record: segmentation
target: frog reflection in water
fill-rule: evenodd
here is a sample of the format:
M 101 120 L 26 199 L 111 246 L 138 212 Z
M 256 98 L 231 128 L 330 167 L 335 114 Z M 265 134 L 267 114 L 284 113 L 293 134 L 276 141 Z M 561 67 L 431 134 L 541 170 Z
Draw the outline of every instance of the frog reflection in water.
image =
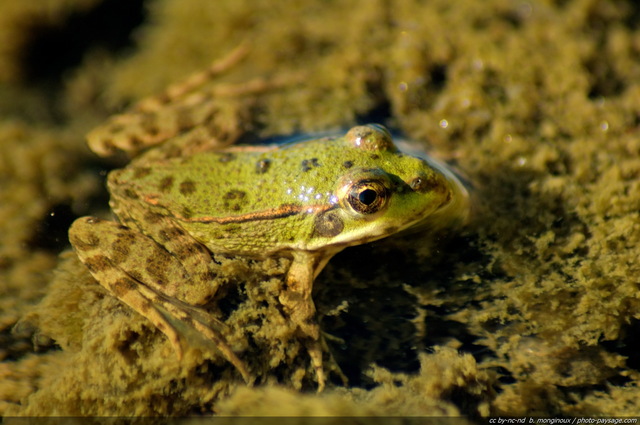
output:
M 404 154 L 398 150 L 385 127 L 373 124 L 354 127 L 341 137 L 329 137 L 272 147 L 230 147 L 170 158 L 152 159 L 142 156 L 123 169 L 111 172 L 108 178 L 111 206 L 121 224 L 88 216 L 76 220 L 69 231 L 70 240 L 80 259 L 99 283 L 117 298 L 145 317 L 167 336 L 180 359 L 182 352 L 183 330 L 186 325 L 215 345 L 250 384 L 254 379 L 246 364 L 225 340 L 220 331 L 224 325 L 217 322 L 201 308 L 215 293 L 212 253 L 256 258 L 288 257 L 292 260 L 279 301 L 307 348 L 320 390 L 325 386 L 320 329 L 316 320 L 312 292 L 313 281 L 333 255 L 345 248 L 386 237 L 421 222 L 428 221 L 436 226 L 466 214 L 466 192 L 455 177 L 445 169 L 426 160 Z

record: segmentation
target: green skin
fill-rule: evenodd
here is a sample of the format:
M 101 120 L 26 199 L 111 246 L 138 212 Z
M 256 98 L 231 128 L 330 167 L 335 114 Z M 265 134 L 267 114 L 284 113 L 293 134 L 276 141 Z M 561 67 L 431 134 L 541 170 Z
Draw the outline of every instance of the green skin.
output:
M 355 126 L 343 137 L 317 139 L 275 147 L 239 147 L 150 162 L 142 157 L 123 169 L 111 172 L 108 180 L 112 208 L 123 225 L 91 217 L 78 218 L 69 231 L 70 239 L 80 258 L 100 284 L 148 319 L 168 337 L 180 358 L 182 351 L 180 327 L 185 324 L 197 331 L 235 365 L 248 383 L 254 380 L 245 364 L 221 337 L 225 324 L 215 322 L 198 308 L 214 295 L 216 288 L 212 285 L 211 252 L 251 257 L 284 256 L 292 258 L 280 302 L 306 342 L 320 390 L 324 385 L 320 333 L 311 296 L 313 280 L 332 256 L 346 247 L 361 244 L 396 233 L 430 217 L 439 217 L 458 193 L 455 180 L 424 160 L 401 153 L 396 147 L 386 129 L 377 125 Z

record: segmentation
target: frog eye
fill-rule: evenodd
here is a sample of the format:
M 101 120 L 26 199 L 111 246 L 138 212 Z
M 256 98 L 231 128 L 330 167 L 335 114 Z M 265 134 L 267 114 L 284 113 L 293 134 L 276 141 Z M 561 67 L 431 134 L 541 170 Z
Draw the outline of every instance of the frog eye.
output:
M 353 184 L 349 189 L 347 193 L 346 200 L 347 204 L 356 212 L 362 214 L 372 214 L 379 211 L 385 207 L 389 198 L 389 191 L 382 182 L 375 180 L 361 180 Z

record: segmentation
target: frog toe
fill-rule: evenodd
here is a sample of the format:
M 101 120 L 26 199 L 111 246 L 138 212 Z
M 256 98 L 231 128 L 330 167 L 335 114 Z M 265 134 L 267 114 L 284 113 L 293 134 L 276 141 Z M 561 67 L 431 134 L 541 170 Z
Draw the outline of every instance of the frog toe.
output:
M 226 340 L 221 332 L 225 326 L 223 323 L 207 316 L 206 312 L 202 311 L 197 308 L 173 300 L 170 302 L 160 302 L 159 307 L 171 329 L 175 329 L 175 334 L 180 336 L 177 344 L 172 342 L 174 348 L 182 343 L 189 346 L 199 346 L 208 350 L 212 349 L 218 352 L 239 371 L 247 385 L 252 385 L 256 378 L 250 372 L 245 362 L 238 357 Z M 173 336 L 163 331 L 171 341 Z M 186 338 L 186 342 L 182 340 Z

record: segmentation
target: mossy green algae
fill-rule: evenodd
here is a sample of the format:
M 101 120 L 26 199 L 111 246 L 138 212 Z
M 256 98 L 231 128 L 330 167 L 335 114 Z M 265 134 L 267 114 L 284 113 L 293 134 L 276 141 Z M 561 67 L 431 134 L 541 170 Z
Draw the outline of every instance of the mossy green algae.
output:
M 111 60 L 108 75 L 98 75 L 104 55 L 92 54 L 67 77 L 67 112 L 90 108 L 89 117 L 103 113 L 104 105 L 118 105 L 155 91 L 220 57 L 246 39 L 254 47 L 249 58 L 221 80 L 236 83 L 257 76 L 273 77 L 285 72 L 307 73 L 303 83 L 260 97 L 242 117 L 247 128 L 260 135 L 348 127 L 359 116 L 379 117 L 457 164 L 473 184 L 477 203 L 475 220 L 464 235 L 427 252 L 413 238 L 411 248 L 399 241 L 352 250 L 335 259 L 317 283 L 319 309 L 328 314 L 323 321 L 328 332 L 345 336 L 346 351 L 335 350 L 340 365 L 355 346 L 363 361 L 347 364 L 362 383 L 376 383 L 360 375 L 374 361 L 424 377 L 434 373 L 415 364 L 418 357 L 410 347 L 429 350 L 434 346 L 475 354 L 474 368 L 466 376 L 454 362 L 437 365 L 459 382 L 465 404 L 446 391 L 426 390 L 426 398 L 440 401 L 423 411 L 410 402 L 416 390 L 403 381 L 393 391 L 411 413 L 618 415 L 638 415 L 638 359 L 633 336 L 638 328 L 639 296 L 637 279 L 640 148 L 636 121 L 640 111 L 637 14 L 634 3 L 590 0 L 519 2 L 380 1 L 308 2 L 211 2 L 166 0 L 149 4 L 150 15 L 138 33 L 139 44 L 129 57 Z M 234 400 L 233 413 L 252 413 L 251 399 L 227 394 L 260 394 L 264 389 L 242 390 L 229 381 L 210 379 L 230 373 L 215 358 L 205 361 L 195 355 L 187 365 L 163 364 L 152 352 L 162 352 L 163 337 L 94 287 L 75 259 L 66 254 L 46 295 L 50 301 L 75 291 L 80 306 L 73 322 L 45 326 L 70 313 L 45 300 L 35 311 L 42 329 L 64 349 L 5 361 L 2 368 L 13 377 L 0 385 L 33 382 L 21 400 L 5 397 L 3 414 L 177 414 L 224 411 L 224 400 Z M 252 286 L 268 297 L 277 291 L 282 264 L 256 265 L 229 258 L 230 288 Z M 263 343 L 287 366 L 270 373 L 289 389 L 307 385 L 295 338 L 285 334 L 281 344 L 273 344 L 267 326 Z M 33 304 L 34 298 L 5 290 L 18 280 L 24 288 L 42 288 L 45 279 L 22 273 L 23 256 L 3 268 L 3 302 Z M 69 132 L 78 131 L 65 148 L 94 161 L 81 143 L 84 113 L 69 116 Z M 368 310 L 397 312 L 391 318 L 360 327 Z M 21 373 L 24 363 L 42 362 L 40 379 Z M 351 330 L 374 329 L 372 350 Z M 129 365 L 122 347 L 144 354 Z M 258 368 L 271 354 L 251 349 Z M 348 388 L 354 393 L 391 392 L 385 385 L 368 390 Z M 48 182 L 64 171 L 33 177 L 36 182 Z M 397 265 L 370 269 L 371 258 Z M 15 171 L 7 171 L 5 179 L 22 184 Z M 45 196 L 39 217 L 55 202 Z M 7 235 L 25 231 L 23 226 L 8 226 Z M 286 400 L 283 388 L 274 388 L 274 396 Z M 3 194 L 3 205 L 16 205 L 10 196 Z M 8 236 L 8 250 L 21 244 Z M 54 267 L 49 255 L 43 273 Z M 316 399 L 321 407 L 324 396 L 304 395 Z M 356 399 L 359 406 L 367 406 L 365 397 Z M 441 350 L 426 356 L 441 359 Z M 398 338 L 385 339 L 398 328 Z M 88 96 L 104 89 L 103 97 Z M 17 318 L 6 319 L 5 330 Z M 198 372 L 197 363 L 208 365 Z

